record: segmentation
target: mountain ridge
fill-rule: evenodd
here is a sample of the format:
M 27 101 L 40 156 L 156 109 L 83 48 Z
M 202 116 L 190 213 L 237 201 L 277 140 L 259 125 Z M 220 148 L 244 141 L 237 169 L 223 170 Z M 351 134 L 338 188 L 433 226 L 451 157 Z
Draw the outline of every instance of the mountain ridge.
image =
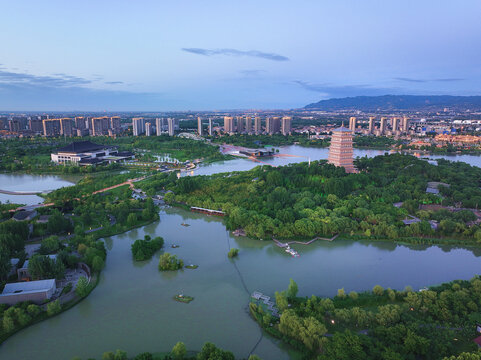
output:
M 317 109 L 322 110 L 363 110 L 368 111 L 391 110 L 433 110 L 446 107 L 455 108 L 459 110 L 477 110 L 481 109 L 481 96 L 465 96 L 443 95 L 382 95 L 380 96 L 362 96 L 339 98 L 334 98 L 320 101 L 306 105 L 303 109 L 308 109 L 313 110 Z

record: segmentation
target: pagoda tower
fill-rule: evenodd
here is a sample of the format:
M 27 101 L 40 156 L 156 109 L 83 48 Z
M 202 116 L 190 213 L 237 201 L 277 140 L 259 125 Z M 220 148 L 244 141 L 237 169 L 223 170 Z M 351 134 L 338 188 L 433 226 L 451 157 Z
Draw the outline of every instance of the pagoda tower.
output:
M 344 167 L 347 173 L 356 173 L 357 171 L 353 164 L 353 154 L 352 131 L 349 129 L 342 126 L 337 128 L 332 131 L 332 134 L 328 158 L 328 163 L 335 165 L 335 166 Z

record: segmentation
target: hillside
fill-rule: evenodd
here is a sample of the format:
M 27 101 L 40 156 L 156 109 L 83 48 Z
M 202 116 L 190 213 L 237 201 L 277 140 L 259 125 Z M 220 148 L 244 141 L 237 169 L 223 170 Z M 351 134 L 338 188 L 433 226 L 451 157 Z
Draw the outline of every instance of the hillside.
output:
M 365 111 L 394 110 L 434 110 L 432 111 L 441 110 L 446 107 L 459 110 L 481 110 L 481 96 L 450 96 L 444 95 L 440 96 L 434 95 L 385 95 L 381 96 L 363 96 L 340 98 L 336 98 L 325 100 L 310 104 L 304 107 L 305 109 L 335 110 L 348 110 L 353 109 Z

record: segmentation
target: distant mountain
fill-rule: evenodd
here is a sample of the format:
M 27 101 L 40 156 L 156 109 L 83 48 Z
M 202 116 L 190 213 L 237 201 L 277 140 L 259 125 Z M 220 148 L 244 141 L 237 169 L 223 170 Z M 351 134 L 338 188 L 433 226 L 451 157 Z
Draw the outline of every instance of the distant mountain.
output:
M 459 110 L 481 110 L 481 96 L 477 96 L 419 95 L 384 95 L 382 96 L 363 96 L 340 98 L 335 98 L 321 101 L 307 105 L 303 108 L 313 110 L 317 109 L 330 111 L 335 110 L 355 110 L 368 111 L 391 110 L 413 110 L 417 111 L 422 110 L 434 110 L 442 109 L 446 107 Z

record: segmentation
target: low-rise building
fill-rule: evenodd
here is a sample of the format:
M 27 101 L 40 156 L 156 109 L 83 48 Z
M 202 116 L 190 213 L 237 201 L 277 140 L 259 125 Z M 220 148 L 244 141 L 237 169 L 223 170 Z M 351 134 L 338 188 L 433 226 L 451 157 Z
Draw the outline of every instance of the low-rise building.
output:
M 38 304 L 50 299 L 56 290 L 56 279 L 47 279 L 49 280 L 44 280 L 25 282 L 10 283 L 6 284 L 3 291 L 0 295 L 0 304 L 5 304 L 14 305 L 20 302 L 27 301 L 31 301 Z
M 56 163 L 63 164 L 91 165 L 106 162 L 121 162 L 134 157 L 134 153 L 126 152 L 119 153 L 116 147 L 104 145 L 96 144 L 89 141 L 81 141 L 79 142 L 74 142 L 69 145 L 58 149 L 57 152 L 51 154 L 51 160 Z

